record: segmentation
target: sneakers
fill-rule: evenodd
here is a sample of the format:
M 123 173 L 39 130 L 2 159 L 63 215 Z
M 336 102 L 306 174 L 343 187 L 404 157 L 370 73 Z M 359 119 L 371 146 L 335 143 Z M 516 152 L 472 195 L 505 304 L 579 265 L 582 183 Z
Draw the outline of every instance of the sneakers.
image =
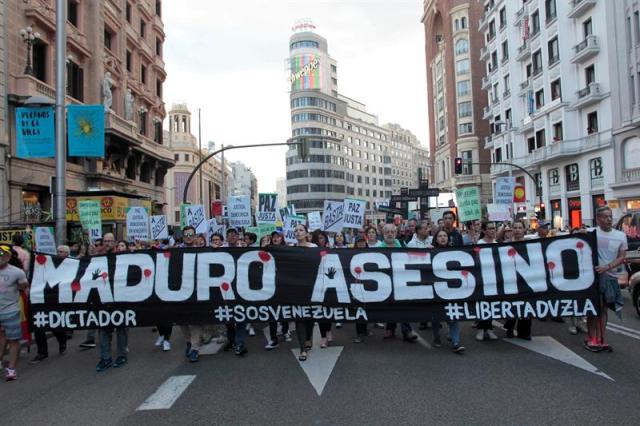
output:
M 440 348 L 442 345 L 440 337 L 437 337 L 433 339 L 432 345 L 437 348 Z
M 403 341 L 414 343 L 418 340 L 418 335 L 412 332 L 404 334 L 403 335 Z
M 85 341 L 79 344 L 81 345 L 78 345 L 82 348 L 88 349 L 95 348 L 96 346 L 95 340 L 89 339 Z
M 461 345 L 457 344 L 459 345 L 454 345 L 452 349 L 454 353 L 458 353 L 458 354 L 463 352 L 464 350 L 465 352 L 465 347 Z
M 164 336 L 158 336 L 154 344 L 155 347 L 159 347 L 163 344 L 164 340 Z
M 284 334 L 284 338 L 285 342 L 291 342 L 293 340 L 291 336 L 290 332 L 288 332 Z
M 496 341 L 494 340 L 498 340 L 498 337 L 493 330 L 486 330 L 486 336 L 490 337 L 489 338 L 489 340 Z
M 190 362 L 194 363 L 199 361 L 199 352 L 196 350 L 191 350 L 189 354 L 188 358 Z
M 123 356 L 118 356 L 112 366 L 114 368 L 119 368 L 123 366 L 127 363 L 128 360 L 127 357 Z
M 166 340 L 165 339 L 162 343 L 162 348 L 164 352 L 170 351 L 171 350 L 171 346 L 170 341 Z
M 96 368 L 96 372 L 100 372 L 104 371 L 112 366 L 113 363 L 111 358 L 107 359 L 101 359 L 97 365 Z
M 273 341 L 269 341 L 269 343 L 265 346 L 265 350 L 271 350 L 276 348 L 280 345 L 277 342 Z
M 30 364 L 36 364 L 48 358 L 48 355 L 41 354 L 37 354 L 30 362 Z
M 5 368 L 5 380 L 8 381 L 13 381 L 17 379 L 17 374 L 15 369 L 9 368 Z
M 570 326 L 568 329 L 569 333 L 572 335 L 576 335 L 578 334 L 578 330 L 576 326 Z
M 579 332 L 587 334 L 588 333 L 588 329 L 584 323 L 583 322 L 579 322 L 576 327 Z
M 238 356 L 243 356 L 247 354 L 248 352 L 247 348 L 243 346 L 241 347 L 237 347 L 235 351 L 235 355 Z
M 256 334 L 254 327 L 250 324 L 247 324 L 246 328 L 246 332 L 247 330 L 249 336 L 255 336 Z
M 341 329 L 343 326 L 344 325 L 340 322 L 336 322 L 335 325 L 336 329 Z
M 485 331 L 483 330 L 478 330 L 475 337 L 477 341 L 483 341 L 485 336 Z
M 374 326 L 374 328 L 379 329 L 383 329 L 385 328 L 385 324 L 383 323 L 375 323 Z

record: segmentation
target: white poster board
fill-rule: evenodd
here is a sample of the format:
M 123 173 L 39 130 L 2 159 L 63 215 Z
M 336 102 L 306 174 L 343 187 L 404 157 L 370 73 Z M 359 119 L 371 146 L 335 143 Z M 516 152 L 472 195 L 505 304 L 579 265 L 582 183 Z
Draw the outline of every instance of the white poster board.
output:
M 152 215 L 151 218 L 151 239 L 154 240 L 160 239 L 160 240 L 164 239 L 168 239 L 167 219 L 165 215 Z
M 351 199 L 345 199 L 343 203 L 344 203 L 344 209 L 343 228 L 349 228 L 360 229 L 364 227 L 364 220 L 366 205 L 366 201 Z
M 36 251 L 53 255 L 57 254 L 57 247 L 55 242 L 54 231 L 54 227 L 35 227 L 35 235 Z
M 313 212 L 307 213 L 308 227 L 309 233 L 318 229 L 322 230 L 323 226 L 321 215 L 320 211 L 317 211 Z
M 304 224 L 305 220 L 304 216 L 290 215 L 286 219 L 285 223 L 284 232 L 285 242 L 291 244 L 295 244 L 297 241 L 294 234 L 295 227 L 299 224 Z
M 207 238 L 207 245 L 208 247 L 211 243 L 211 236 L 217 233 L 223 236 L 223 239 L 227 237 L 225 237 L 226 231 L 226 227 L 222 224 L 219 225 L 215 219 L 216 218 L 211 218 L 213 219 L 209 219 L 208 223 Z
M 330 201 L 324 200 L 323 226 L 323 230 L 327 232 L 336 232 L 341 231 L 343 227 L 344 209 L 344 202 L 336 201 Z
M 259 224 L 263 223 L 270 224 L 275 224 L 277 219 L 278 214 L 278 193 L 260 193 L 258 201 L 258 211 L 256 214 L 256 223 Z
M 512 205 L 513 203 L 515 183 L 515 177 L 496 177 L 496 183 L 495 204 L 505 205 Z
M 488 217 L 490 221 L 502 222 L 503 221 L 508 221 L 512 219 L 511 209 L 509 205 L 505 204 L 487 204 Z
M 205 214 L 203 205 L 184 205 L 185 218 L 185 222 L 187 226 L 191 226 L 195 228 L 197 234 L 203 234 L 207 232 L 207 220 Z
M 249 196 L 230 196 L 227 202 L 229 223 L 231 227 L 247 227 L 252 225 L 250 198 Z
M 149 240 L 149 216 L 145 207 L 131 207 L 127 209 L 126 218 L 126 227 L 127 239 L 131 241 L 136 240 Z

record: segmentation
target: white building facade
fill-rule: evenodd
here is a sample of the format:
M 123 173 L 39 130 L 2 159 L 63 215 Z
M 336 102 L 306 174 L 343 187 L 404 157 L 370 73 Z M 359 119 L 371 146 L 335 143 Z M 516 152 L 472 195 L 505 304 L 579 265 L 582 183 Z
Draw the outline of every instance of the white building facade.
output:
M 485 147 L 492 150 L 492 161 L 512 163 L 525 168 L 534 179 L 517 169 L 504 164 L 494 165 L 491 170 L 493 185 L 498 176 L 513 174 L 526 190 L 526 202 L 515 205 L 520 216 L 530 218 L 535 216 L 549 220 L 558 228 L 594 224 L 595 208 L 617 200 L 613 187 L 616 183 L 612 104 L 619 94 L 613 83 L 616 68 L 615 7 L 612 3 L 599 0 L 532 0 L 522 1 L 486 0 L 485 13 L 478 26 L 485 33 L 485 45 L 480 56 L 487 61 L 487 73 L 482 83 L 490 102 L 482 117 L 491 123 L 492 134 L 485 140 Z

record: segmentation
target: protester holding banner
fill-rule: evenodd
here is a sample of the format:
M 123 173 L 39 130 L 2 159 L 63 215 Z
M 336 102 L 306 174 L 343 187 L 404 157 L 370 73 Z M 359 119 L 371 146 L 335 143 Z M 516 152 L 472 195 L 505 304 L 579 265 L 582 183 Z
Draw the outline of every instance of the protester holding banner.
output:
M 431 227 L 430 223 L 427 221 L 423 221 L 415 228 L 415 232 L 411 240 L 407 244 L 407 248 L 432 248 L 431 243 L 432 239 L 430 235 Z
M 449 246 L 454 247 L 460 247 L 464 245 L 462 236 L 458 230 L 454 227 L 454 223 L 456 219 L 456 216 L 454 212 L 449 210 L 444 212 L 442 218 L 442 228 L 445 230 L 449 237 Z
M 334 241 L 333 248 L 348 248 L 348 247 L 346 243 L 344 233 L 341 231 L 339 231 L 335 233 L 334 237 Z
M 366 237 L 367 245 L 370 247 L 377 247 L 379 242 L 378 237 L 378 233 L 375 227 L 371 226 L 370 226 L 366 228 Z
M 319 321 L 319 327 L 321 336 L 321 340 L 320 347 L 325 349 L 333 340 L 331 329 L 331 322 Z M 318 247 L 323 248 L 329 248 L 329 242 L 328 235 L 323 231 L 316 229 L 312 234 L 312 238 L 311 242 Z
M 481 224 L 481 236 L 477 242 L 478 245 L 489 244 L 493 244 L 497 242 L 495 240 L 497 228 L 495 222 L 483 221 Z M 490 341 L 499 339 L 493 330 L 492 320 L 480 320 L 477 324 L 478 331 L 476 334 L 476 340 L 481 341 L 485 340 L 487 337 Z
M 199 352 L 202 344 L 203 330 L 203 325 L 182 325 L 181 328 L 186 344 L 185 355 L 190 362 L 199 362 Z M 189 225 L 182 228 L 183 243 L 178 247 L 193 248 L 196 235 L 196 230 L 193 226 Z
M 298 358 L 301 361 L 307 361 L 308 353 L 312 346 L 313 321 L 309 320 L 304 321 L 296 321 L 296 329 L 300 350 Z M 306 225 L 300 223 L 295 226 L 294 230 L 294 234 L 296 241 L 296 246 L 305 247 L 317 247 L 316 244 L 307 241 L 308 231 Z
M 517 319 L 510 319 L 506 320 L 504 325 L 508 338 L 514 338 L 514 329 L 517 323 L 517 330 L 518 338 L 526 340 L 531 340 L 531 332 L 532 320 L 529 318 L 521 318 Z M 524 241 L 526 229 L 525 223 L 521 218 L 514 221 L 512 228 L 513 232 L 512 242 Z
M 225 247 L 242 247 L 243 243 L 239 240 L 239 235 L 238 231 L 234 228 L 228 228 L 226 234 L 226 242 L 224 242 L 222 246 Z
M 623 301 L 618 281 L 617 268 L 624 263 L 628 246 L 626 234 L 621 231 L 612 228 L 612 211 L 610 207 L 605 206 L 597 208 L 596 213 L 597 228 L 595 228 L 598 244 L 598 265 L 595 269 L 599 276 L 599 288 L 601 296 L 600 315 L 587 317 L 587 324 L 589 332 L 588 337 L 584 344 L 586 349 L 595 352 L 611 349 L 610 345 L 606 343 L 604 338 L 607 322 L 607 310 L 611 309 L 620 317 L 622 312 Z
M 480 238 L 481 228 L 481 224 L 480 220 L 474 220 L 467 223 L 467 231 L 465 235 L 463 235 L 463 245 L 471 245 L 476 244 Z
M 113 327 L 99 328 L 100 346 L 100 358 L 99 362 L 96 366 L 96 372 L 101 372 L 111 367 L 115 368 L 119 368 L 125 365 L 128 361 L 128 329 L 125 327 L 116 327 L 116 339 L 117 347 L 116 351 L 117 355 L 114 362 L 112 358 L 112 341 Z M 103 237 L 104 247 L 103 254 L 117 253 L 115 242 L 115 236 L 111 233 L 106 233 Z M 95 271 L 98 273 L 101 271 Z
M 223 246 L 224 241 L 224 237 L 220 234 L 219 233 L 215 233 L 211 235 L 210 242 L 210 246 L 215 248 L 219 248 Z
M 23 269 L 9 264 L 12 254 L 11 246 L 6 245 L 0 245 L 0 359 L 3 358 L 6 345 L 8 340 L 9 348 L 9 361 L 8 365 L 5 369 L 5 380 L 10 381 L 17 379 L 16 368 L 19 354 L 20 344 L 20 340 L 23 336 L 23 332 L 21 324 L 20 301 L 20 291 L 26 290 L 28 286 L 26 275 Z

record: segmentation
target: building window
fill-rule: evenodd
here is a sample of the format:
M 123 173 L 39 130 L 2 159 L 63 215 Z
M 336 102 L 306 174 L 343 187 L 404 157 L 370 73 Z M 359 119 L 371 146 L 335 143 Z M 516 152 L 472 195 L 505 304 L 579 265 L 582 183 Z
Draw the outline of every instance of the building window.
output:
M 548 59 L 549 65 L 552 65 L 558 62 L 560 58 L 559 57 L 559 49 L 558 38 L 556 37 L 549 41 L 548 44 Z
M 466 29 L 467 27 L 467 21 L 466 17 L 462 17 L 460 21 L 461 30 L 462 29 Z
M 496 31 L 495 20 L 491 20 L 489 23 L 489 30 L 487 39 L 489 39 L 486 41 L 490 41 L 494 39 L 496 34 Z
M 503 62 L 507 60 L 508 60 L 509 56 L 508 46 L 508 42 L 506 39 L 502 44 L 502 60 Z
M 66 94 L 70 96 L 79 101 L 83 101 L 83 70 L 80 66 L 70 60 L 67 64 L 67 81 Z
M 179 154 L 174 154 L 174 159 L 175 161 L 179 161 Z
M 536 35 L 540 32 L 540 21 L 539 12 L 537 9 L 531 16 L 531 26 L 532 30 L 531 37 L 535 36 Z
M 35 78 L 43 82 L 46 82 L 47 72 L 47 45 L 42 42 L 38 40 L 33 44 L 32 51 L 32 57 L 33 69 Z
M 590 134 L 597 133 L 598 131 L 598 120 L 597 111 L 596 111 L 589 113 L 587 116 L 587 133 Z
M 469 45 L 468 40 L 464 39 L 459 39 L 456 43 L 456 54 L 458 55 L 468 53 L 468 49 Z
M 156 79 L 156 96 L 160 98 L 162 98 L 162 82 L 160 79 Z
M 500 29 L 504 28 L 507 24 L 507 16 L 506 7 L 504 7 L 500 9 L 499 14 Z
M 586 86 L 588 86 L 592 83 L 594 83 L 596 78 L 595 71 L 595 64 L 593 64 L 588 67 L 585 68 L 585 76 Z
M 635 169 L 640 169 L 640 138 L 636 137 L 632 137 L 624 141 L 623 147 L 624 157 L 624 170 Z
M 140 23 L 140 29 L 139 34 L 141 38 L 145 38 L 146 30 L 146 24 L 141 18 Z
M 79 6 L 77 1 L 73 0 L 68 0 L 67 3 L 67 21 L 76 27 L 78 27 L 78 10 Z
M 473 160 L 472 155 L 472 151 L 464 151 L 461 153 L 462 159 L 462 174 L 465 175 L 472 175 L 473 173 L 473 166 L 472 164 Z
M 160 0 L 156 0 L 155 5 L 155 12 L 158 17 L 161 17 L 162 15 L 162 5 Z
M 142 84 L 146 84 L 147 80 L 147 70 L 146 66 L 142 65 L 141 66 L 141 70 L 140 77 Z
M 640 43 L 640 12 L 636 11 L 634 13 L 634 22 L 635 42 L 636 44 Z
M 590 160 L 590 172 L 591 184 L 592 188 L 597 187 L 602 187 L 604 182 L 603 164 L 601 156 Z
M 162 122 L 160 121 L 155 121 L 154 119 L 154 141 L 157 143 L 162 144 L 163 142 L 162 132 L 163 132 L 162 126 Z
M 585 20 L 582 25 L 584 38 L 586 38 L 591 35 L 593 34 L 593 32 L 592 21 L 590 17 L 589 19 Z
M 460 102 L 458 105 L 458 118 L 460 118 L 471 117 L 472 113 L 472 109 L 471 102 Z
M 126 21 L 130 23 L 132 22 L 132 11 L 131 4 L 127 2 L 125 8 L 125 13 Z
M 131 72 L 132 70 L 132 54 L 128 49 L 126 52 L 126 68 L 128 72 Z
M 545 0 L 545 4 L 546 22 L 548 23 L 557 17 L 556 0 Z
M 469 72 L 469 61 L 468 59 L 464 59 L 456 62 L 456 73 L 459 75 L 468 74 Z
M 502 149 L 500 148 L 496 148 L 495 151 L 494 158 L 494 162 L 498 163 L 502 162 Z
M 567 191 L 577 191 L 580 189 L 579 176 L 579 168 L 577 163 L 573 163 L 565 167 L 565 171 L 566 183 L 567 187 L 566 188 Z
M 465 80 L 457 82 L 457 96 L 459 97 L 468 96 L 470 93 L 470 81 L 468 80 Z M 439 98 L 442 99 L 444 98 Z
M 105 48 L 110 50 L 114 50 L 112 47 L 113 35 L 106 27 L 104 30 L 104 46 Z
M 157 38 L 156 37 L 155 44 L 155 49 L 156 55 L 161 56 L 162 56 L 162 43 L 161 39 Z
M 627 43 L 627 50 L 631 50 L 631 48 L 633 43 L 631 32 L 631 17 L 627 17 L 626 33 Z
M 185 160 L 185 162 L 189 162 L 190 161 L 190 157 L 189 154 L 184 154 Z
M 563 139 L 563 125 L 561 121 L 560 122 L 554 123 L 552 127 L 553 137 L 553 141 L 555 142 L 562 141 Z
M 560 189 L 560 183 L 559 172 L 557 168 L 555 169 L 550 169 L 548 173 L 550 190 L 555 192 L 556 191 Z
M 541 129 L 535 133 L 536 145 L 536 149 L 539 149 L 545 146 L 546 142 L 546 134 L 544 129 Z
M 558 79 L 554 81 L 552 81 L 550 86 L 551 92 L 551 97 L 552 101 L 556 99 L 560 99 L 561 97 L 561 81 L 562 80 Z
M 463 124 L 459 124 L 459 134 L 468 134 L 473 133 L 473 124 L 471 123 L 461 123 Z
M 532 64 L 533 68 L 532 73 L 534 77 L 542 72 L 542 54 L 541 50 L 537 50 L 539 51 L 534 52 L 532 58 Z
M 535 93 L 535 98 L 536 110 L 542 108 L 544 105 L 544 90 L 542 89 Z
M 144 136 L 146 136 L 147 132 L 147 114 L 149 114 L 145 111 L 142 111 L 138 114 L 140 115 L 140 119 L 139 126 L 140 126 L 139 133 Z
M 503 96 L 505 97 L 509 95 L 510 93 L 510 75 L 508 74 L 503 77 L 503 83 L 504 91 Z
M 636 102 L 635 83 L 634 77 L 632 74 L 630 77 L 630 85 L 629 89 L 630 93 L 630 99 L 632 107 Z

